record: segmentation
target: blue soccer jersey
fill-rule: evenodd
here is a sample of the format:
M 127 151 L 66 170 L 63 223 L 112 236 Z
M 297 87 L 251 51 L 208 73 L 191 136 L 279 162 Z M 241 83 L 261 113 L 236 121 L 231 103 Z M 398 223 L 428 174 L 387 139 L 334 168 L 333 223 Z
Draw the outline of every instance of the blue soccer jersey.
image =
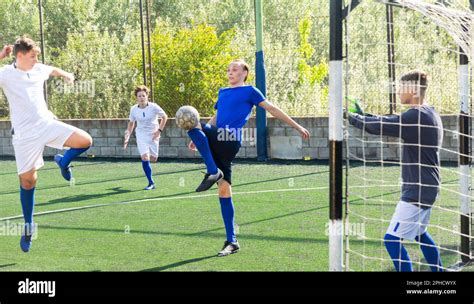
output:
M 258 104 L 266 99 L 264 95 L 256 88 L 252 86 L 239 86 L 241 87 L 229 88 L 223 88 L 219 90 L 218 99 L 214 107 L 217 111 L 216 127 L 240 131 L 242 127 L 246 124 L 251 114 L 253 106 L 258 106 Z

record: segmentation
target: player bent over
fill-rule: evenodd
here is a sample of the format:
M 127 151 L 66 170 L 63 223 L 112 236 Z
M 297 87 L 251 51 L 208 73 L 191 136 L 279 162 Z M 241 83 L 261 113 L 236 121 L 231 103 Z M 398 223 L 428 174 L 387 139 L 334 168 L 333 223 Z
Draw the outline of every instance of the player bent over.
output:
M 0 54 L 0 59 L 8 57 L 12 52 L 16 59 L 15 63 L 0 68 L 0 86 L 3 90 L 9 103 L 12 128 L 12 138 L 20 184 L 20 197 L 25 223 L 25 230 L 21 237 L 20 246 L 24 252 L 29 252 L 31 245 L 31 238 L 34 231 L 33 216 L 35 189 L 37 181 L 37 170 L 44 165 L 43 154 L 45 146 L 60 149 L 69 148 L 64 155 L 55 155 L 55 161 L 60 168 L 62 176 L 69 181 L 72 177 L 70 166 L 71 161 L 89 148 L 92 144 L 92 139 L 88 133 L 77 128 L 58 121 L 53 113 L 48 110 L 44 97 L 43 83 L 51 76 L 63 77 L 69 83 L 74 83 L 74 75 L 57 68 L 38 63 L 39 48 L 34 41 L 25 37 L 17 39 L 14 45 L 6 45 Z
M 152 168 L 149 161 L 156 162 L 158 158 L 159 144 L 159 139 L 167 121 L 167 116 L 160 106 L 154 103 L 148 101 L 149 89 L 145 86 L 137 86 L 134 91 L 137 102 L 137 104 L 131 107 L 128 126 L 125 132 L 125 141 L 124 148 L 126 148 L 136 123 L 137 123 L 136 134 L 138 149 L 141 157 L 143 169 L 148 180 L 148 186 L 143 189 L 145 190 L 150 190 L 155 189 L 155 183 L 152 177 Z M 158 119 L 162 119 L 159 125 L 158 123 Z
M 407 251 L 401 241 L 405 239 L 419 241 L 421 250 L 432 271 L 443 271 L 439 250 L 427 230 L 432 209 L 439 193 L 440 177 L 440 164 L 439 153 L 443 139 L 443 128 L 441 118 L 434 108 L 425 101 L 427 86 L 427 74 L 421 71 L 414 70 L 407 73 L 401 77 L 398 92 L 399 97 L 402 104 L 411 108 L 400 115 L 385 116 L 366 116 L 357 104 L 353 108 L 355 113 L 349 113 L 349 123 L 360 129 L 364 129 L 371 134 L 403 138 L 402 153 L 402 194 L 384 238 L 384 243 L 397 271 L 413 271 L 411 261 Z
M 277 107 L 269 102 L 258 89 L 250 85 L 244 85 L 249 73 L 249 65 L 241 60 L 235 60 L 228 67 L 227 72 L 229 87 L 220 89 L 218 93 L 218 99 L 214 107 L 218 111 L 207 124 L 200 124 L 187 132 L 192 140 L 189 145 L 190 149 L 199 151 L 207 167 L 207 172 L 202 182 L 196 190 L 198 192 L 208 190 L 214 183 L 218 182 L 218 192 L 222 215 L 226 231 L 226 240 L 223 247 L 217 256 L 224 256 L 238 252 L 240 246 L 236 238 L 234 227 L 234 207 L 232 199 L 231 183 L 232 163 L 241 146 L 242 138 L 242 129 L 247 122 L 254 106 L 260 106 L 279 119 L 296 129 L 304 139 L 309 139 L 309 132 Z

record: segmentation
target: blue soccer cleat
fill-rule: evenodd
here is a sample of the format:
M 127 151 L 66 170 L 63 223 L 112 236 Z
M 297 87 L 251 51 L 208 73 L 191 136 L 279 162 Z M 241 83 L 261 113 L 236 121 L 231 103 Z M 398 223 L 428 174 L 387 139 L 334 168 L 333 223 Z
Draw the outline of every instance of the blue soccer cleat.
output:
M 20 246 L 22 251 L 26 253 L 30 250 L 32 242 L 32 236 L 30 235 L 22 235 L 20 241 Z
M 61 173 L 63 177 L 66 181 L 70 181 L 72 177 L 72 173 L 71 166 L 64 167 L 61 165 L 61 161 L 63 158 L 63 156 L 59 154 L 58 154 L 54 156 L 54 160 L 61 170 Z
M 148 185 L 148 186 L 143 189 L 145 190 L 151 190 L 156 189 L 155 184 L 152 184 Z

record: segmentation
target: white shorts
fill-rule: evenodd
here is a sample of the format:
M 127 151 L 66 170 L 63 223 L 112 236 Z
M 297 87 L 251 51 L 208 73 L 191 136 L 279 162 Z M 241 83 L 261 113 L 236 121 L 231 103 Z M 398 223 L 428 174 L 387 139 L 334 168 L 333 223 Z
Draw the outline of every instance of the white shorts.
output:
M 142 156 L 146 154 L 150 154 L 150 156 L 155 156 L 153 157 L 158 158 L 159 148 L 159 140 L 155 140 L 155 142 L 152 138 L 152 135 L 148 136 L 137 136 L 137 146 L 141 157 Z
M 400 201 L 397 205 L 395 212 L 392 217 L 390 224 L 387 230 L 387 233 L 398 237 L 404 239 L 411 240 L 415 240 L 416 237 L 423 234 L 427 231 L 427 227 L 429 222 L 432 208 L 427 209 L 423 209 L 416 206 L 410 203 Z
M 43 166 L 44 166 L 43 154 L 45 146 L 51 147 L 57 149 L 64 149 L 64 144 L 71 135 L 78 129 L 75 127 L 56 120 L 53 120 L 28 132 L 21 133 L 14 129 L 14 134 L 12 137 L 12 142 L 14 149 L 18 175 L 28 172 L 34 169 L 37 170 Z

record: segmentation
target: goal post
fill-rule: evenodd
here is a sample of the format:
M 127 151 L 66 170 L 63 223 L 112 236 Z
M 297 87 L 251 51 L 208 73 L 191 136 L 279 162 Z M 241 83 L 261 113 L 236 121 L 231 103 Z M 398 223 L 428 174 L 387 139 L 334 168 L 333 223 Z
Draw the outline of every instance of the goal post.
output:
M 343 48 L 343 0 L 332 0 L 330 3 L 330 53 L 329 88 L 329 135 L 330 191 L 329 238 L 329 271 L 343 271 L 343 223 L 342 219 L 343 205 L 342 197 L 343 177 L 343 98 Z
M 388 265 L 389 258 L 383 247 L 383 241 L 380 235 L 383 229 L 379 227 L 379 236 L 361 236 L 361 250 L 351 250 L 345 224 L 351 225 L 346 219 L 343 207 L 352 204 L 345 189 L 350 193 L 356 191 L 349 183 L 351 179 L 342 177 L 345 169 L 351 172 L 343 163 L 354 159 L 362 163 L 360 172 L 367 174 L 373 170 L 371 157 L 376 156 L 382 171 L 381 176 L 383 186 L 384 178 L 400 186 L 401 182 L 397 177 L 389 179 L 384 171 L 384 166 L 393 165 L 401 166 L 401 154 L 390 150 L 381 135 L 377 140 L 366 138 L 366 134 L 359 135 L 349 134 L 343 117 L 344 97 L 351 94 L 348 84 L 344 84 L 345 78 L 353 80 L 345 68 L 346 61 L 350 61 L 347 44 L 351 43 L 351 14 L 362 4 L 383 6 L 386 19 L 386 38 L 379 44 L 386 44 L 385 61 L 378 63 L 385 68 L 386 106 L 396 113 L 402 111 L 395 105 L 393 88 L 395 71 L 402 72 L 407 70 L 413 62 L 396 62 L 394 28 L 398 16 L 407 11 L 414 13 L 422 20 L 421 27 L 430 22 L 437 30 L 446 32 L 457 48 L 447 49 L 441 45 L 439 51 L 434 47 L 425 49 L 429 52 L 445 52 L 447 58 L 453 53 L 457 54 L 457 69 L 452 69 L 451 65 L 436 67 L 437 62 L 433 62 L 433 70 L 451 69 L 451 74 L 456 75 L 457 91 L 450 96 L 458 102 L 457 110 L 442 109 L 444 113 L 457 116 L 455 125 L 447 125 L 443 132 L 450 136 L 449 140 L 453 146 L 455 141 L 458 147 L 442 148 L 442 156 L 450 155 L 450 159 L 456 156 L 457 170 L 451 169 L 450 165 L 442 169 L 441 176 L 445 171 L 447 176 L 456 178 L 457 188 L 450 184 L 445 184 L 441 187 L 443 204 L 436 207 L 437 219 L 433 225 L 433 229 L 437 229 L 441 238 L 451 239 L 440 243 L 446 254 L 457 255 L 462 264 L 472 261 L 472 226 L 473 222 L 472 209 L 472 121 L 471 84 L 472 80 L 471 65 L 473 61 L 472 25 L 474 18 L 472 11 L 474 0 L 432 1 L 396 0 L 330 0 L 330 26 L 329 123 L 330 172 L 329 253 L 329 271 L 353 270 L 349 267 L 350 255 L 355 255 L 364 261 L 379 261 L 381 265 Z M 388 226 L 387 214 L 393 213 L 395 204 L 393 197 L 382 193 L 382 198 L 372 199 L 369 191 L 363 186 L 374 187 L 378 185 L 369 185 L 377 178 L 361 176 L 365 184 L 358 186 L 363 190 L 355 196 L 355 201 L 362 202 L 364 206 L 376 201 L 381 209 L 377 218 L 370 214 L 355 213 L 365 225 Z M 458 218 L 449 228 L 443 218 L 446 213 L 450 219 Z M 419 257 L 418 268 L 427 266 Z M 402 143 L 388 142 L 393 145 L 400 149 Z M 362 146 L 350 147 L 353 141 Z M 435 90 L 443 91 L 441 83 Z M 369 251 L 376 247 L 377 255 Z M 360 85 L 369 87 L 369 81 Z M 364 87 L 364 93 L 371 90 Z M 351 213 L 346 210 L 347 218 Z M 433 46 L 439 45 L 434 41 Z M 344 155 L 343 150 L 349 151 Z M 366 45 L 374 41 L 370 40 Z

